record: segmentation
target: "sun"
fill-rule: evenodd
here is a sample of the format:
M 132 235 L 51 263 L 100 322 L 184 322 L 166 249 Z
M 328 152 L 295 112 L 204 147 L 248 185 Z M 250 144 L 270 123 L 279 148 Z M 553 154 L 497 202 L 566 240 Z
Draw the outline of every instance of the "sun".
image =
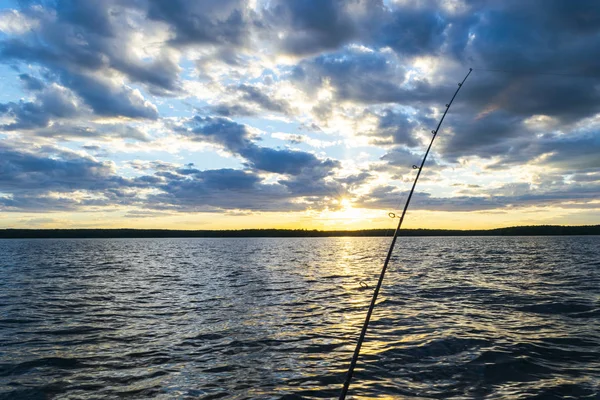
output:
M 353 221 L 359 221 L 363 219 L 363 214 L 361 210 L 357 208 L 353 208 L 352 201 L 344 197 L 340 202 L 341 207 L 340 210 L 334 212 L 331 214 L 335 214 L 335 217 L 341 219 L 347 219 Z
M 316 220 L 321 224 L 327 226 L 336 226 L 343 225 L 348 228 L 361 229 L 366 227 L 366 224 L 370 222 L 381 213 L 376 210 L 372 210 L 360 208 L 355 208 L 351 199 L 346 198 L 342 198 L 333 201 L 335 208 L 324 210 L 317 215 Z

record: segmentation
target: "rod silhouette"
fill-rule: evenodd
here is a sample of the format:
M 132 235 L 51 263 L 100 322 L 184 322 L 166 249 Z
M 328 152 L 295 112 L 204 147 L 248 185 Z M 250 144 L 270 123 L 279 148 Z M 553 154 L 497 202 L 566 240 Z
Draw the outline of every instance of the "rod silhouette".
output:
M 446 104 L 446 108 L 435 130 L 431 131 L 433 135 L 426 152 L 423 158 L 420 166 L 412 166 L 418 171 L 407 199 L 395 231 L 383 266 L 365 319 L 351 362 L 346 375 L 345 382 L 338 400 L 345 400 L 353 375 L 353 374 L 368 327 L 383 280 L 398 236 L 398 233 L 400 229 L 422 170 L 433 143 L 438 133 L 444 119 L 449 109 L 461 88 L 471 73 L 473 69 L 469 67 L 469 71 L 462 81 L 458 83 L 458 87 L 448 104 Z M 390 213 L 390 216 L 395 217 L 394 213 Z

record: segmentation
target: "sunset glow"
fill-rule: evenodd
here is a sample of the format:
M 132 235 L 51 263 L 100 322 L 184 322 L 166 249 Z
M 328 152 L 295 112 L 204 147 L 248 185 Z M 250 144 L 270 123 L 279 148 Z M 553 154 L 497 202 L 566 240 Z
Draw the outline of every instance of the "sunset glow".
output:
M 572 24 L 551 27 L 555 13 L 564 17 L 564 9 L 539 11 L 535 6 L 498 3 L 492 7 L 475 2 L 323 2 L 318 12 L 295 1 L 152 2 L 109 1 L 2 2 L 0 19 L 0 228 L 123 228 L 220 229 L 252 228 L 363 229 L 394 226 L 387 214 L 401 208 L 415 176 L 412 165 L 419 164 L 434 129 L 457 85 L 471 66 L 475 68 L 449 112 L 436 139 L 411 204 L 406 227 L 466 229 L 519 225 L 600 223 L 600 99 L 594 63 L 587 48 L 597 37 L 592 26 L 575 11 Z M 570 40 L 553 40 L 553 48 L 538 43 L 536 37 L 554 37 L 557 29 Z M 531 15 L 523 29 L 505 23 L 522 15 Z

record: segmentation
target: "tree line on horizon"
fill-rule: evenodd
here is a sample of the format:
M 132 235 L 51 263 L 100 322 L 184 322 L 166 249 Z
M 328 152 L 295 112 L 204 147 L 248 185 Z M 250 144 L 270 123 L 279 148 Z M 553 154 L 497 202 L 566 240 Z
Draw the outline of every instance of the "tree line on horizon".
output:
M 187 237 L 222 238 L 249 237 L 361 237 L 370 237 L 391 236 L 394 229 L 335 230 L 327 231 L 322 230 L 292 229 L 252 229 L 230 230 L 180 230 L 158 229 L 131 229 L 127 228 L 119 229 L 8 229 L 0 230 L 0 238 L 164 238 Z M 540 225 L 542 226 L 521 226 L 480 230 L 413 229 L 403 229 L 399 231 L 399 236 L 542 236 L 565 235 L 600 235 L 600 225 L 574 226 Z

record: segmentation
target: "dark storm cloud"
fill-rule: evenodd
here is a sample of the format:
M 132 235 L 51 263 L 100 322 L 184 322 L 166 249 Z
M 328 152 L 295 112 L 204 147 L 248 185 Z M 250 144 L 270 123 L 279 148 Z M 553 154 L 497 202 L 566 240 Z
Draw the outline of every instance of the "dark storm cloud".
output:
M 285 211 L 324 207 L 326 198 L 350 195 L 343 185 L 361 184 L 372 177 L 366 172 L 338 180 L 324 179 L 330 175 L 329 170 L 304 170 L 298 175 L 289 175 L 275 183 L 267 183 L 253 170 L 218 169 L 201 171 L 191 165 L 179 166 L 162 162 L 153 162 L 138 166 L 143 170 L 152 169 L 156 171 L 153 175 L 144 175 L 129 179 L 117 176 L 110 163 L 103 163 L 71 153 L 61 152 L 55 149 L 43 149 L 37 152 L 17 150 L 13 147 L 1 146 L 0 151 L 0 190 L 5 196 L 0 196 L 0 203 L 5 211 L 67 211 L 112 205 L 131 205 L 149 209 L 183 211 L 213 211 L 227 209 L 243 209 L 257 211 Z M 568 184 L 559 177 L 549 177 L 536 188 L 529 184 L 509 184 L 481 195 L 469 195 L 439 198 L 419 191 L 415 195 L 413 208 L 425 210 L 458 211 L 500 209 L 514 205 L 525 206 L 534 205 L 563 207 L 562 202 L 578 199 L 578 203 L 569 207 L 588 207 L 590 201 L 597 199 L 600 180 L 592 174 L 588 174 L 574 180 L 577 184 Z M 394 209 L 407 194 L 393 186 L 378 186 L 367 194 L 357 198 L 354 204 L 361 207 Z M 89 192 L 84 198 L 72 199 L 68 193 L 81 190 Z M 139 189 L 152 189 L 160 192 L 146 197 L 140 196 Z
M 585 153 L 584 141 L 576 140 L 568 142 L 568 146 L 552 146 L 557 141 L 547 136 L 556 131 L 570 132 L 577 122 L 600 111 L 600 93 L 588 84 L 588 88 L 576 85 L 566 89 L 566 83 L 559 85 L 566 90 L 554 90 L 556 85 L 538 85 L 536 90 L 528 89 L 530 84 L 521 80 L 514 82 L 507 82 L 507 87 L 496 92 L 489 90 L 486 95 L 478 96 L 482 91 L 475 75 L 470 86 L 466 86 L 464 91 L 459 94 L 459 106 L 451 110 L 440 135 L 437 150 L 449 161 L 455 161 L 462 156 L 477 156 L 485 158 L 497 157 L 501 158 L 500 164 L 528 163 L 552 147 L 560 159 L 560 153 L 568 148 L 573 154 L 573 146 L 582 145 L 579 149 Z M 552 123 L 547 127 L 537 127 L 531 123 L 530 118 L 536 116 L 552 117 Z M 575 133 L 573 137 L 581 136 Z
M 397 187 L 389 185 L 380 185 L 371 189 L 369 193 L 356 198 L 353 203 L 355 207 L 364 208 L 387 209 L 392 210 L 398 207 L 399 203 L 402 198 L 406 197 L 406 193 L 400 191 Z
M 103 54 L 92 48 L 87 44 L 83 45 L 73 44 L 73 38 L 69 38 L 65 32 L 54 32 L 60 29 L 52 27 L 52 32 L 38 32 L 42 37 L 53 44 L 56 43 L 56 48 L 49 45 L 41 41 L 37 35 L 28 36 L 17 38 L 9 38 L 1 42 L 0 47 L 0 57 L 6 61 L 20 61 L 37 64 L 50 67 L 65 66 L 97 70 L 107 66 Z M 53 22 L 42 21 L 41 27 L 48 29 L 43 23 L 49 24 Z

